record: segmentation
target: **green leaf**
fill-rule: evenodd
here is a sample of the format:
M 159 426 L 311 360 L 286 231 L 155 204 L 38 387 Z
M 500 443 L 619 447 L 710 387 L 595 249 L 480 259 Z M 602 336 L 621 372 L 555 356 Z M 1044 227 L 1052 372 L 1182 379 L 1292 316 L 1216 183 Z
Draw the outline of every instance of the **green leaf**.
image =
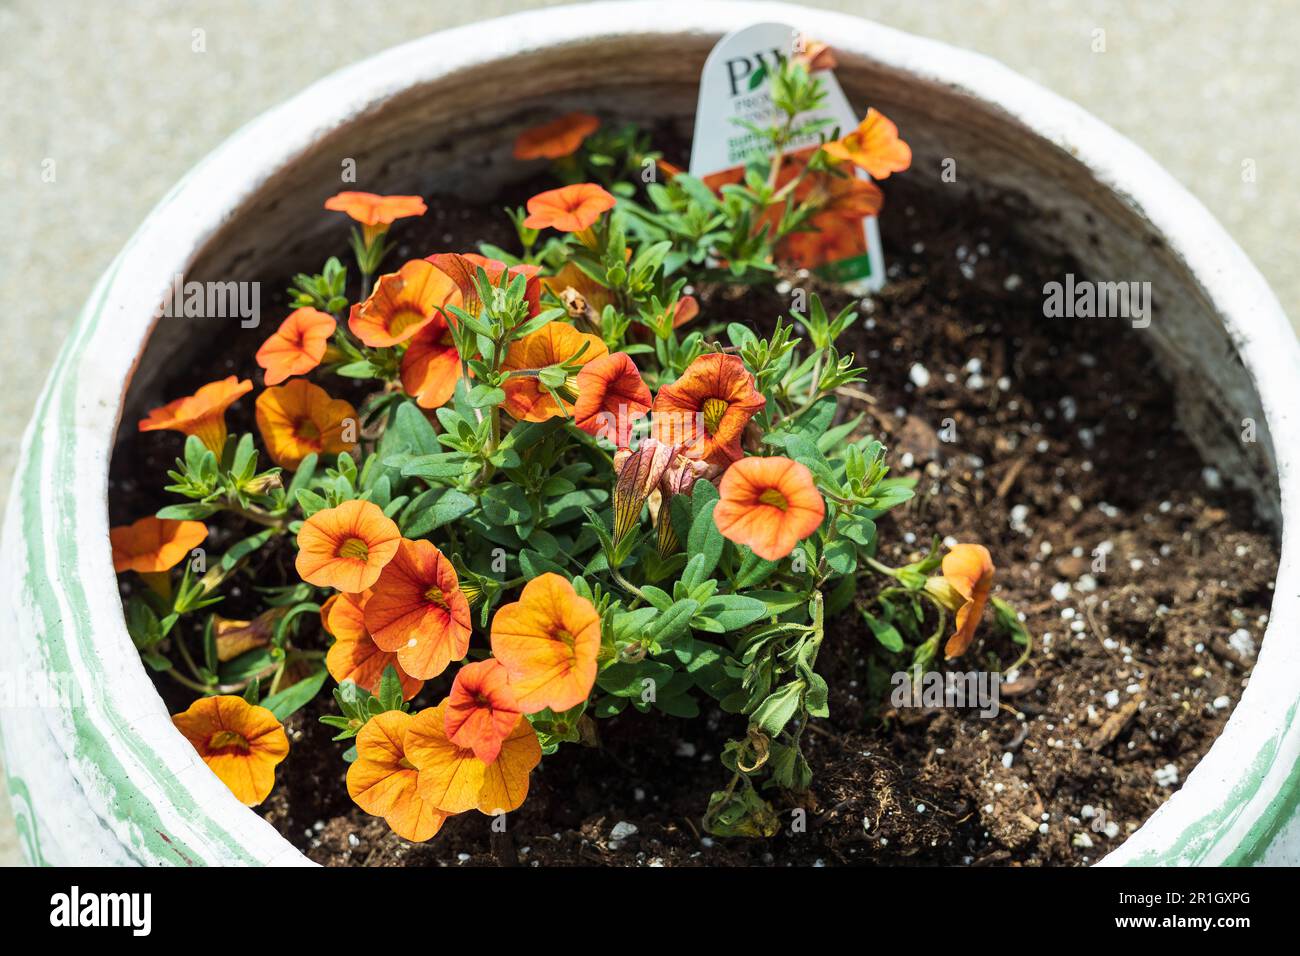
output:
M 329 673 L 322 664 L 313 673 L 282 691 L 267 697 L 261 704 L 272 712 L 277 719 L 282 722 L 313 699 L 317 695 Z
M 196 502 L 166 506 L 155 513 L 159 519 L 176 520 L 203 520 L 214 514 L 219 510 L 218 506 Z
M 862 615 L 878 642 L 892 653 L 897 653 L 903 650 L 904 646 L 903 637 L 893 625 L 863 610 Z
M 700 614 L 718 622 L 724 631 L 736 630 L 771 614 L 768 605 L 762 600 L 747 596 L 731 594 L 732 595 L 715 595 L 700 608 Z
M 805 686 L 804 680 L 797 680 L 780 687 L 763 700 L 753 714 L 751 720 L 770 736 L 774 737 L 781 732 L 798 711 Z

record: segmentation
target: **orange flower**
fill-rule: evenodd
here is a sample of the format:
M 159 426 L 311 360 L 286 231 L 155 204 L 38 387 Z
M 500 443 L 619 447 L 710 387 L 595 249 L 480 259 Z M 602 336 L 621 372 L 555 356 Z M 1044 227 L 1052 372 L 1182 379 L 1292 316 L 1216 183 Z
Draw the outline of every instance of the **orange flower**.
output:
M 385 669 L 393 665 L 401 685 L 404 699 L 410 700 L 422 689 L 424 682 L 407 674 L 401 666 L 396 654 L 384 651 L 375 644 L 364 623 L 364 609 L 373 592 L 368 590 L 358 594 L 342 594 L 331 597 L 321 609 L 326 630 L 336 638 L 326 655 L 326 666 L 331 676 L 340 684 L 349 680 L 370 693 L 377 695 Z
M 785 457 L 746 457 L 732 464 L 723 475 L 720 487 L 720 499 L 714 510 L 714 521 L 724 537 L 751 548 L 761 559 L 777 561 L 789 554 L 798 542 L 812 535 L 820 525 L 825 515 L 825 504 L 815 485 L 811 472 L 802 464 Z
M 738 356 L 720 353 L 710 353 L 698 357 L 675 383 L 661 387 L 653 403 L 653 425 L 655 437 L 666 444 L 683 446 L 683 453 L 724 467 L 742 456 L 740 440 L 746 425 L 765 405 L 765 398 L 756 391 L 753 377 Z
M 692 296 L 688 295 L 680 298 L 675 307 L 673 318 L 673 329 L 678 328 L 696 318 L 700 312 L 698 301 Z
M 365 625 L 379 649 L 396 653 L 403 670 L 413 676 L 427 680 L 443 672 L 452 660 L 461 660 L 467 652 L 471 628 L 469 605 L 459 586 L 458 576 L 450 561 L 429 541 L 402 539 L 393 558 L 384 568 L 374 586 L 374 593 L 363 609 Z
M 343 191 L 326 200 L 324 208 L 328 210 L 344 212 L 363 227 L 365 243 L 369 245 L 397 219 L 423 215 L 428 208 L 420 196 L 403 195 L 383 196 L 367 192 Z
M 450 742 L 461 748 L 469 748 L 486 765 L 496 760 L 503 743 L 518 724 L 521 714 L 516 696 L 508 681 L 508 673 L 500 662 L 490 658 L 462 666 L 457 673 L 445 706 L 445 731 Z
M 566 710 L 587 699 L 595 680 L 601 636 L 600 617 L 592 603 L 578 595 L 570 582 L 559 575 L 547 572 L 528 582 L 518 602 L 504 605 L 496 612 L 491 629 L 492 653 L 506 668 L 521 710 L 526 714 L 549 708 L 558 711 Z
M 793 57 L 794 62 L 802 63 L 810 73 L 823 70 L 833 69 L 838 65 L 832 49 L 824 42 L 808 37 L 799 35 Z
M 522 804 L 527 795 L 530 771 L 541 761 L 541 748 L 535 732 L 526 717 L 520 716 L 501 744 L 497 758 L 491 764 L 479 759 L 471 749 L 456 746 L 446 734 L 448 701 L 444 700 L 438 706 L 424 710 L 415 716 L 407 736 L 407 754 L 419 770 L 418 787 L 422 798 L 448 814 L 477 809 L 488 816 L 512 811 Z
M 608 437 L 619 448 L 628 446 L 634 421 L 645 416 L 651 407 L 652 397 L 632 359 L 626 353 L 618 352 L 598 358 L 586 364 L 577 375 L 578 396 L 573 409 L 574 425 L 590 434 Z
M 401 537 L 397 526 L 375 503 L 353 499 L 334 507 L 318 511 L 305 521 L 297 537 L 299 552 L 296 561 L 297 572 L 305 582 L 321 587 L 332 587 L 347 593 L 359 593 L 373 586 L 384 567 L 396 554 Z
M 347 772 L 348 793 L 360 808 L 371 815 L 382 817 L 399 837 L 415 842 L 425 842 L 436 834 L 449 814 L 441 811 L 420 795 L 417 784 L 419 773 L 410 759 L 408 748 L 415 716 L 393 709 L 377 715 L 367 722 L 356 738 L 357 757 Z
M 564 116 L 543 125 L 532 128 L 519 135 L 514 145 L 514 157 L 519 160 L 546 159 L 556 159 L 568 156 L 575 152 L 585 139 L 599 127 L 599 119 L 586 113 L 575 112 Z
M 586 314 L 588 308 L 597 318 L 601 315 L 605 306 L 615 301 L 610 290 L 585 273 L 577 264 L 570 259 L 552 276 L 542 278 L 541 281 L 549 291 L 564 303 L 571 317 L 577 314 Z
M 174 401 L 150 411 L 147 417 L 139 422 L 140 431 L 175 430 L 187 435 L 197 435 L 208 449 L 220 456 L 225 443 L 227 432 L 224 416 L 227 408 L 243 395 L 252 390 L 253 385 L 250 380 L 240 380 L 234 375 L 203 386 L 194 394 Z
M 275 607 L 259 615 L 252 621 L 227 619 L 216 614 L 212 615 L 213 627 L 217 656 L 219 662 L 227 662 L 249 651 L 268 645 L 275 633 L 277 623 L 287 612 L 287 607 Z
M 115 572 L 135 571 L 142 574 L 165 572 L 187 557 L 191 551 L 206 539 L 209 530 L 202 522 L 170 520 L 149 516 L 138 520 L 130 525 L 109 529 Z
M 987 548 L 977 544 L 957 544 L 944 556 L 941 567 L 942 576 L 929 578 L 925 589 L 956 614 L 956 629 L 945 645 L 945 657 L 951 659 L 961 656 L 971 643 L 991 591 L 994 566 Z
M 401 362 L 401 380 L 404 391 L 416 398 L 419 407 L 428 409 L 440 407 L 451 399 L 462 373 L 461 361 L 446 316 L 438 311 L 430 321 L 413 336 Z
M 256 400 L 256 422 L 271 458 L 280 466 L 294 471 L 308 454 L 335 454 L 354 451 L 356 440 L 346 441 L 344 435 L 357 430 L 357 414 L 351 403 L 341 399 L 332 399 L 325 390 L 303 379 L 296 379 L 285 385 L 265 389 Z
M 552 227 L 560 231 L 574 233 L 589 229 L 604 212 L 614 207 L 616 199 L 599 185 L 588 183 L 579 183 L 543 192 L 534 196 L 527 201 L 528 215 L 524 221 L 524 226 L 534 229 Z
M 277 385 L 292 376 L 305 374 L 318 366 L 324 356 L 327 344 L 337 327 L 333 317 L 316 309 L 304 307 L 295 310 L 281 324 L 275 333 L 264 342 L 255 356 L 258 365 L 266 370 L 265 384 L 269 386 Z
M 367 347 L 390 347 L 410 339 L 446 307 L 459 304 L 460 295 L 452 279 L 427 260 L 417 259 L 406 263 L 397 271 L 380 277 L 373 292 L 365 302 L 353 307 L 349 320 L 349 328 Z
M 288 754 L 289 742 L 281 724 L 267 708 L 250 704 L 239 696 L 214 696 L 197 699 L 184 713 L 172 715 L 174 725 L 194 747 L 204 761 L 241 802 L 248 806 L 260 804 L 274 787 L 275 768 Z
M 524 264 L 507 266 L 504 262 L 473 253 L 441 253 L 426 257 L 426 261 L 430 262 L 449 277 L 458 289 L 461 297 L 459 308 L 472 315 L 479 316 L 482 307 L 477 288 L 477 272 L 479 268 L 483 269 L 490 283 L 497 286 L 503 273 L 508 273 L 512 281 L 516 275 L 523 275 L 526 281 L 525 298 L 529 306 L 528 316 L 536 315 L 540 310 L 540 281 L 538 277 L 540 270 L 539 266 Z
M 822 148 L 836 161 L 847 161 L 865 170 L 875 179 L 884 179 L 894 172 L 902 172 L 909 168 L 912 156 L 911 150 L 907 143 L 899 139 L 896 125 L 872 107 L 866 117 L 855 130 L 839 140 L 826 143 Z
M 585 365 L 608 354 L 607 348 L 598 336 L 582 333 L 562 322 L 550 322 L 533 332 L 510 343 L 501 367 L 506 372 L 538 369 L 575 362 Z M 563 407 L 559 407 L 534 374 L 509 377 L 502 386 L 506 394 L 505 410 L 517 420 L 539 422 L 553 417 L 571 415 L 574 407 L 562 397 Z

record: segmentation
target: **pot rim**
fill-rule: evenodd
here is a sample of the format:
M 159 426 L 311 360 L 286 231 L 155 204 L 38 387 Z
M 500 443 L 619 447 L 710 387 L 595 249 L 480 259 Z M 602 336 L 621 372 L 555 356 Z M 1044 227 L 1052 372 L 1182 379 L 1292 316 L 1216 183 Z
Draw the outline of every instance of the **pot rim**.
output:
M 126 631 L 111 560 L 105 502 L 110 458 L 127 386 L 149 336 L 160 292 L 214 233 L 273 177 L 327 134 L 405 92 L 459 71 L 558 45 L 676 34 L 719 36 L 746 22 L 782 21 L 834 42 L 837 50 L 1005 112 L 1027 130 L 1075 158 L 1163 237 L 1219 315 L 1260 395 L 1275 450 L 1284 521 L 1281 564 L 1266 636 L 1249 686 L 1223 731 L 1180 790 L 1102 863 L 1208 863 L 1281 862 L 1299 834 L 1300 721 L 1293 720 L 1300 698 L 1300 557 L 1289 517 L 1300 509 L 1300 418 L 1289 393 L 1300 374 L 1300 347 L 1275 296 L 1257 269 L 1203 206 L 1141 149 L 1080 108 L 986 57 L 847 15 L 780 3 L 709 0 L 611 0 L 525 12 L 430 34 L 340 69 L 247 124 L 206 157 L 162 199 L 101 278 L 55 364 L 26 433 L 5 525 L 5 554 L 20 555 L 42 573 L 24 600 L 46 633 L 45 664 L 73 673 L 80 686 L 96 688 L 55 732 L 82 780 L 91 775 L 133 795 L 131 821 L 118 820 L 102 797 L 95 813 L 140 862 L 301 864 L 309 861 L 268 823 L 236 801 L 174 727 Z M 35 497 L 41 488 L 70 489 L 50 502 Z M 81 488 L 104 489 L 105 495 L 77 495 Z M 37 543 L 60 535 L 57 550 Z M 93 619 L 94 629 L 65 626 Z M 59 448 L 45 440 L 58 433 Z

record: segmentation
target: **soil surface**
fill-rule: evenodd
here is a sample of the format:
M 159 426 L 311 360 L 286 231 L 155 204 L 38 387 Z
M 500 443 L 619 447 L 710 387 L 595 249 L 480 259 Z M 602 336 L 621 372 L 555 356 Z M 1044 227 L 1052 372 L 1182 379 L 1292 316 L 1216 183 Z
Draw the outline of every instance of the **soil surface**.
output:
M 600 724 L 599 747 L 564 746 L 533 773 L 528 799 L 498 835 L 480 813 L 454 816 L 428 844 L 410 845 L 351 803 L 341 751 L 317 717 L 334 709 L 327 695 L 288 721 L 293 746 L 261 813 L 312 859 L 329 865 L 707 865 L 868 864 L 1068 865 L 1092 863 L 1118 845 L 1178 788 L 1221 730 L 1247 681 L 1265 625 L 1278 561 L 1275 541 L 1178 430 L 1171 396 L 1143 337 L 1120 320 L 1044 319 L 1041 288 L 1078 265 L 1025 246 L 1014 237 L 1013 212 L 958 202 L 921 189 L 905 175 L 889 179 L 881 224 L 890 266 L 888 287 L 859 305 L 861 317 L 844 341 L 867 369 L 867 381 L 843 394 L 848 414 L 865 413 L 863 428 L 889 445 L 893 473 L 918 477 L 918 497 L 881 522 L 882 560 L 895 565 L 916 556 L 933 537 L 986 543 L 998 567 L 995 592 L 1024 612 L 1033 652 L 1002 689 L 1000 712 L 990 720 L 969 709 L 899 710 L 865 692 L 870 633 L 853 609 L 833 620 L 817 666 L 829 682 L 831 718 L 812 722 L 804 740 L 814 775 L 812 792 L 799 800 L 808 826 L 767 840 L 711 839 L 698 826 L 710 793 L 727 782 L 717 754 L 725 739 L 743 735 L 745 719 L 708 708 L 692 722 L 630 711 Z M 126 523 L 172 501 L 158 478 L 179 452 L 178 435 L 122 428 L 109 495 L 113 524 Z M 400 226 L 400 258 L 511 240 L 500 206 L 465 208 L 452 197 L 435 197 L 424 220 Z M 703 319 L 765 325 L 789 310 L 789 284 L 816 285 L 793 275 L 772 289 L 699 289 Z M 231 335 L 229 349 L 165 382 L 149 405 L 160 404 L 220 375 L 257 373 L 251 355 L 274 326 Z M 1004 669 L 1021 653 L 1009 640 L 980 638 L 961 667 Z M 254 570 L 259 586 L 294 582 L 291 551 L 270 552 Z M 159 689 L 174 711 L 188 706 L 189 694 L 159 675 Z M 218 610 L 234 618 L 250 607 L 246 581 Z M 253 429 L 252 400 L 231 408 L 230 431 Z M 449 680 L 429 681 L 415 706 L 440 700 Z M 852 301 L 843 291 L 821 288 L 829 307 Z M 788 824 L 796 803 L 773 796 Z M 227 542 L 214 531 L 214 554 Z M 337 378 L 326 387 L 348 396 Z

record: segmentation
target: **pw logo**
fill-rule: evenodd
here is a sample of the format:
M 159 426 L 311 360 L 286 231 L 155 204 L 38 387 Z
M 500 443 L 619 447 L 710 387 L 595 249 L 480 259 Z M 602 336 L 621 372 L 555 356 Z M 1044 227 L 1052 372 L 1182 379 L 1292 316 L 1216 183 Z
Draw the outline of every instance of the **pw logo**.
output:
M 56 893 L 51 898 L 50 924 L 55 927 L 130 927 L 134 936 L 148 936 L 151 931 L 151 893 L 82 893 L 77 885 L 73 885 L 69 893 Z

